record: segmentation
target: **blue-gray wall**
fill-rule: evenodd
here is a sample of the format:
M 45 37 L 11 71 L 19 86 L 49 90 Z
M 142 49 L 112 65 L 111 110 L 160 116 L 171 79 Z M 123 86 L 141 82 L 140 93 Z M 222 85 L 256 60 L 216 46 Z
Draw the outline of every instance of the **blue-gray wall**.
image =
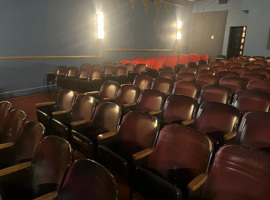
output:
M 135 10 L 132 10 L 130 0 L 122 0 L 120 7 L 117 6 L 116 1 L 112 0 L 49 0 L 43 1 L 39 0 L 35 1 L 31 0 L 10 0 L 1 2 L 0 11 L 0 57 L 29 56 L 74 56 L 99 55 L 99 49 L 172 49 L 175 47 L 176 27 L 176 20 L 183 20 L 183 37 L 179 44 L 185 48 L 188 43 L 189 27 L 192 8 L 171 6 L 171 12 L 167 14 L 163 3 L 158 15 L 152 0 L 147 14 L 145 11 L 142 1 L 137 1 Z M 87 62 L 92 63 L 101 63 L 104 61 L 119 61 L 122 59 L 133 59 L 137 57 L 146 57 L 170 53 L 154 52 L 103 52 L 103 58 L 50 59 L 30 59 L 8 60 L 0 60 L 0 99 L 20 95 L 28 94 L 46 89 L 46 73 L 54 71 L 58 65 L 79 66 L 83 63 Z M 96 28 L 96 11 L 103 11 L 105 20 L 105 38 L 103 42 L 97 41 Z

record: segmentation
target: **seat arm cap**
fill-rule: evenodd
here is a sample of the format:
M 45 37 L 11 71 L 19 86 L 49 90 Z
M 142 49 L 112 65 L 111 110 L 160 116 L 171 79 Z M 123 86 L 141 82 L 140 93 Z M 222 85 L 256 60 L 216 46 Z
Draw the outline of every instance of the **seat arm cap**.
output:
M 132 160 L 138 160 L 151 154 L 153 150 L 149 148 L 148 148 L 146 149 L 145 149 L 134 154 L 133 154 L 132 158 L 134 159 Z
M 207 177 L 207 174 L 200 174 L 191 181 L 189 183 L 187 187 L 188 187 L 189 191 L 193 191 L 191 192 L 195 191 L 203 185 L 207 179 L 208 175 Z

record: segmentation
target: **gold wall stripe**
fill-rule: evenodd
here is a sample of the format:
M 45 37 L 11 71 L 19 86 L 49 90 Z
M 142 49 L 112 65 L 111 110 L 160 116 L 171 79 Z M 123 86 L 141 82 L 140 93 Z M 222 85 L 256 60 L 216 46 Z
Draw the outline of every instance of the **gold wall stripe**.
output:
M 4 57 L 0 57 L 0 60 L 9 60 L 26 59 L 66 59 L 83 58 L 101 58 L 102 56 L 102 52 L 104 51 L 121 52 L 169 52 L 174 51 L 171 49 L 101 49 L 99 55 L 80 56 L 20 56 Z

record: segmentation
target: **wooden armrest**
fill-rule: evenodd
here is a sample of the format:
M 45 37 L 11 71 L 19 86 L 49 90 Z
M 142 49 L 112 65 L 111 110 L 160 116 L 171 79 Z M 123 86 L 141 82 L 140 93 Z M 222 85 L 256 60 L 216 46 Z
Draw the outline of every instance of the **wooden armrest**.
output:
M 48 102 L 38 103 L 37 102 L 36 107 L 46 106 L 49 105 L 53 105 L 57 102 L 53 101 L 55 102 Z
M 47 74 L 51 74 L 56 75 L 56 73 L 52 72 L 47 72 Z
M 116 99 L 112 97 L 108 97 L 103 99 L 105 100 L 103 101 L 108 101 Z
M 32 200 L 51 200 L 55 199 L 58 195 L 58 192 L 57 191 L 53 191 L 53 192 L 48 193 L 34 199 Z
M 98 140 L 102 140 L 113 136 L 117 134 L 119 132 L 114 131 L 116 132 L 109 132 L 102 134 L 98 135 L 97 138 Z
M 76 121 L 71 123 L 71 126 L 77 126 L 83 124 L 85 124 L 89 122 L 89 120 L 82 120 L 80 121 Z
M 9 147 L 14 146 L 14 142 L 7 142 L 9 143 L 4 143 L 0 144 L 0 149 L 8 148 Z
M 94 95 L 99 94 L 99 91 L 93 91 L 89 92 L 85 92 L 84 95 Z
M 65 114 L 70 112 L 70 110 L 64 110 L 60 111 L 56 111 L 52 113 L 52 115 L 56 115 Z
M 125 108 L 129 107 L 134 106 L 137 104 L 135 103 L 131 103 L 127 104 L 124 104 L 123 107 Z
M 98 80 L 102 80 L 102 78 L 93 78 L 92 81 Z
M 205 182 L 208 176 L 206 175 L 208 174 L 200 174 L 191 181 L 189 183 L 187 187 L 188 187 L 189 191 L 194 191 L 201 187 Z
M 223 136 L 223 137 L 225 141 L 227 141 L 233 138 L 237 135 L 237 132 L 230 132 L 226 134 Z
M 184 120 L 182 123 L 182 125 L 188 125 L 194 122 L 196 120 L 192 119 L 188 119 L 190 120 Z
M 4 176 L 15 172 L 21 170 L 22 170 L 31 166 L 31 162 L 24 162 L 26 163 L 22 163 L 15 165 L 14 165 L 10 167 L 5 168 L 1 170 L 0 171 L 0 176 Z
M 133 154 L 132 158 L 133 156 L 133 160 L 138 160 L 152 153 L 153 150 L 148 148 L 146 149 L 145 149 L 141 151 L 134 154 Z
M 158 111 L 153 111 L 149 112 L 150 115 L 154 115 L 158 114 L 162 112 L 162 110 L 156 110 Z

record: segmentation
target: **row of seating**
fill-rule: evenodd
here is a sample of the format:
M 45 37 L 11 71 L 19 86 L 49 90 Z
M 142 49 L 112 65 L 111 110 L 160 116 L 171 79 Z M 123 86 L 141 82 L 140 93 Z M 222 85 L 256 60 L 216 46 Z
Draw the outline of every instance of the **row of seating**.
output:
M 229 105 L 210 102 L 201 105 L 197 120 L 197 130 L 180 125 L 169 125 L 164 127 L 159 134 L 158 128 L 160 122 L 153 116 L 140 112 L 130 112 L 123 117 L 120 127 L 118 129 L 121 113 L 121 107 L 113 103 L 105 102 L 98 105 L 94 113 L 91 121 L 82 128 L 82 126 L 76 128 L 76 123 L 73 124 L 75 129 L 70 132 L 71 139 L 77 152 L 77 156 L 88 156 L 96 159 L 113 172 L 116 171 L 129 182 L 134 184 L 135 189 L 144 196 L 151 199 L 179 199 L 183 196 L 188 196 L 190 191 L 195 190 L 198 186 L 192 186 L 197 181 L 191 181 L 199 174 L 208 172 L 209 165 L 211 156 L 216 145 L 212 145 L 214 133 L 220 133 L 224 134 L 228 129 L 235 130 L 235 125 L 240 112 L 235 108 L 228 109 Z M 266 160 L 270 155 L 257 151 L 251 150 L 245 147 L 231 146 L 227 146 L 218 151 L 217 155 L 221 152 L 231 152 L 230 158 L 232 163 L 236 162 L 239 165 L 237 156 L 243 159 L 247 159 L 249 164 L 244 163 L 247 170 L 254 159 L 250 157 L 249 151 L 259 153 L 254 153 L 255 157 L 261 154 Z M 250 125 L 245 126 L 241 131 L 248 130 L 254 134 L 262 127 L 265 127 L 264 134 L 267 135 L 267 124 L 260 124 L 255 130 L 249 129 Z M 141 161 L 145 154 L 150 156 L 144 168 L 140 167 L 136 167 Z M 232 174 L 236 171 L 233 167 L 228 167 L 224 166 L 224 171 L 219 174 L 221 175 L 230 169 Z M 264 198 L 269 197 L 266 189 L 255 196 L 257 197 L 261 194 Z M 250 184 L 249 176 L 242 174 L 246 184 Z M 268 188 L 269 179 L 265 179 L 263 188 Z M 218 161 L 215 161 L 209 176 L 216 178 L 215 173 L 211 175 L 213 168 Z M 265 122 L 269 121 L 269 113 L 264 113 Z M 199 179 L 211 181 L 202 174 Z M 236 152 L 243 152 L 235 156 L 231 149 Z M 264 173 L 268 173 L 269 167 L 263 169 Z M 250 113 L 250 119 L 254 118 L 254 114 Z M 208 185 L 208 190 L 215 189 Z M 208 133 L 207 136 L 200 132 Z M 235 184 L 230 182 L 230 185 L 235 186 Z M 55 135 L 57 129 L 53 129 Z M 254 162 L 262 162 L 255 159 Z M 243 133 L 240 134 L 247 135 L 247 132 Z M 262 146 L 269 146 L 269 143 Z M 256 172 L 256 167 L 252 169 Z M 261 136 L 259 138 L 264 141 Z M 246 156 L 242 157 L 242 153 Z M 212 139 L 207 138 L 211 136 Z M 205 185 L 207 189 L 207 182 Z
M 67 141 L 57 136 L 45 136 L 45 128 L 40 122 L 34 121 L 29 121 L 25 122 L 26 115 L 23 111 L 16 109 L 12 109 L 11 103 L 7 101 L 0 101 L 0 108 L 1 123 L 0 136 L 0 189 L 1 199 L 31 199 L 35 198 L 40 199 L 73 199 L 89 199 L 89 197 L 96 199 L 117 199 L 118 195 L 117 186 L 114 178 L 110 172 L 104 167 L 95 161 L 87 159 L 82 159 L 78 160 L 73 163 L 73 149 Z

